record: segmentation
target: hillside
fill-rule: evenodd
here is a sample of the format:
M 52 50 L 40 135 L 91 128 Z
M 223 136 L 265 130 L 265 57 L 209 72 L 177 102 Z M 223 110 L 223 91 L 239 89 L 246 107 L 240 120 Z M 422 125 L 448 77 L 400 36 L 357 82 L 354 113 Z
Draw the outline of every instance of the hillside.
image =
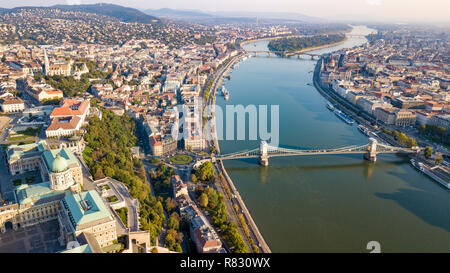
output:
M 94 13 L 100 15 L 108 16 L 119 20 L 123 22 L 132 22 L 148 24 L 155 23 L 159 23 L 160 21 L 158 18 L 144 13 L 136 9 L 117 5 L 100 3 L 99 4 L 83 5 L 58 5 L 47 7 L 18 7 L 10 9 L 0 9 L 0 13 L 12 13 L 19 12 L 23 10 L 28 10 L 37 9 L 44 10 L 59 9 L 64 11 L 83 12 Z

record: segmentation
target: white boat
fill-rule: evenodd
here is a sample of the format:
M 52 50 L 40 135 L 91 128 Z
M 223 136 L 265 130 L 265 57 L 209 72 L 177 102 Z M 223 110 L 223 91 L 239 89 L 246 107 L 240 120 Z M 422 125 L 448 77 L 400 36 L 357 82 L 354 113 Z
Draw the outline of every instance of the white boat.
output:
M 358 125 L 358 127 L 357 127 L 359 131 L 363 133 L 365 135 L 370 137 L 370 130 L 366 127 L 362 125 Z
M 224 96 L 225 100 L 228 100 L 229 98 L 229 91 L 224 87 L 226 86 L 222 86 L 221 90 L 221 94 Z
M 410 162 L 416 169 L 428 176 L 443 186 L 448 189 L 450 189 L 450 183 L 449 183 L 442 178 L 433 173 L 430 167 L 425 166 L 424 164 L 413 159 L 411 159 Z
M 351 125 L 354 123 L 354 120 L 352 119 L 344 113 L 341 111 L 337 109 L 336 108 L 334 112 L 335 114 L 335 115 L 348 124 Z
M 334 111 L 335 107 L 329 102 L 327 104 L 327 108 L 332 111 Z

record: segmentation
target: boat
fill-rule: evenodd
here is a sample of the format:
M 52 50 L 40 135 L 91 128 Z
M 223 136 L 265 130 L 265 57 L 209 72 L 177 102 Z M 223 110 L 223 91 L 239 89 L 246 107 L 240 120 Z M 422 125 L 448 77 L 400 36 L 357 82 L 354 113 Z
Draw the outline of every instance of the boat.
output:
M 362 125 L 358 125 L 358 130 L 365 135 L 369 137 L 371 136 L 370 131 L 368 128 Z
M 229 91 L 224 87 L 226 86 L 222 86 L 221 90 L 221 94 L 224 96 L 225 100 L 228 100 L 229 98 Z
M 344 113 L 341 111 L 337 109 L 336 108 L 334 112 L 335 114 L 335 115 L 348 124 L 351 125 L 354 123 L 354 120 L 352 119 Z
M 442 178 L 438 176 L 434 173 L 432 171 L 433 168 L 430 168 L 428 167 L 424 164 L 413 159 L 410 160 L 411 165 L 421 172 L 428 176 L 443 186 L 448 189 L 450 189 L 450 183 L 449 183 Z
M 327 108 L 332 111 L 334 111 L 335 107 L 329 102 L 327 104 Z

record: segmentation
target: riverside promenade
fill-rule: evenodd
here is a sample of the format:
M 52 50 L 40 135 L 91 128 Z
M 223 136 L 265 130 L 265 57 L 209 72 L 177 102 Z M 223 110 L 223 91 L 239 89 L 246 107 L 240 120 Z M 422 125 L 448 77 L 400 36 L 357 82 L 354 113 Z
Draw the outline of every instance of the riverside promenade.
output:
M 221 161 L 217 161 L 216 164 L 217 170 L 222 174 L 226 181 L 230 189 L 233 196 L 231 202 L 237 205 L 239 209 L 242 213 L 249 228 L 250 234 L 256 245 L 260 248 L 261 252 L 266 253 L 271 253 L 271 251 L 260 232 L 237 189 L 228 174 Z M 213 107 L 212 123 L 213 125 L 212 131 L 213 137 L 213 141 L 209 144 L 215 147 L 217 153 L 220 153 L 220 147 L 218 142 L 214 111 L 215 113 L 215 102 L 218 88 L 221 84 L 223 79 L 223 75 L 227 73 L 235 63 L 241 59 L 245 54 L 241 54 L 243 53 L 237 55 L 223 68 L 218 71 L 214 80 L 209 97 L 206 102 Z

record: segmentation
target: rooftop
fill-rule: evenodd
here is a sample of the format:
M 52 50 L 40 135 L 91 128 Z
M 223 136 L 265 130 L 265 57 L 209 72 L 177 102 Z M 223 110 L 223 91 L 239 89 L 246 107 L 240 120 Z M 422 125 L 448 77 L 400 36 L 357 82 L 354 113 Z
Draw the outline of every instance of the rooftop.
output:
M 92 191 L 82 192 L 78 194 L 68 195 L 64 198 L 64 201 L 67 206 L 68 211 L 70 220 L 75 230 L 79 230 L 82 226 L 93 222 L 99 220 L 106 218 L 113 219 L 109 211 L 103 202 L 98 194 L 95 190 L 90 190 Z

